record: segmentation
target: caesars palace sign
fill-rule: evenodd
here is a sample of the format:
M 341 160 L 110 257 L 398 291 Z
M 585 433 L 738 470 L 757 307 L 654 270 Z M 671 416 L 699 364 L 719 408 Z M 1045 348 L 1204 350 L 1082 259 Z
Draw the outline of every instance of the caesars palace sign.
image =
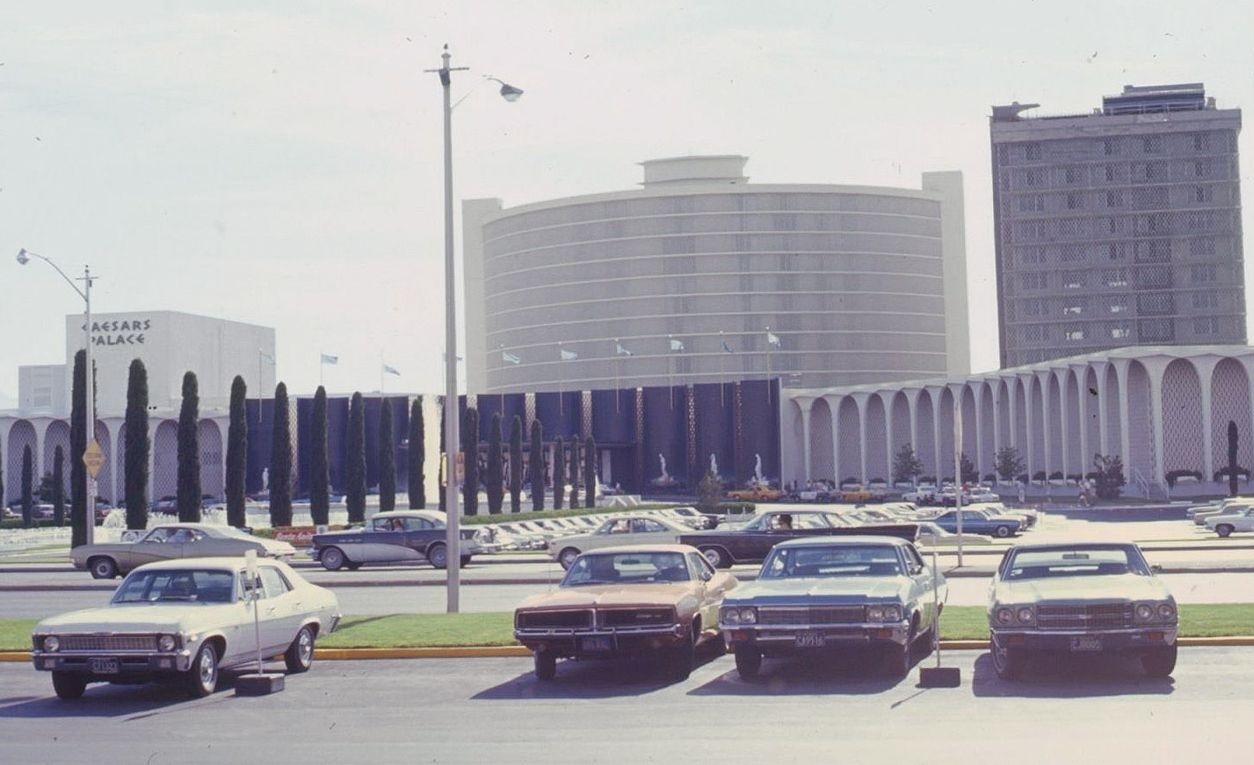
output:
M 93 322 L 91 327 L 92 345 L 99 346 L 135 345 L 145 343 L 145 332 L 149 330 L 151 325 L 151 319 L 129 319 L 98 322 Z

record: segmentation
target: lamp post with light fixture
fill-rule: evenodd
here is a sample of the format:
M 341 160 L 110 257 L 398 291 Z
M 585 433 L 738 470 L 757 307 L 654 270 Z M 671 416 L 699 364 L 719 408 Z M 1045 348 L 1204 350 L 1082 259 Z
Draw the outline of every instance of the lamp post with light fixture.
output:
M 446 327 L 445 348 L 445 395 L 443 404 L 445 445 L 445 470 L 446 544 L 447 612 L 459 612 L 460 566 L 460 514 L 456 476 L 456 455 L 459 451 L 460 429 L 457 384 L 454 235 L 452 172 L 452 110 L 458 105 L 451 102 L 451 74 L 455 71 L 467 71 L 467 67 L 450 67 L 451 55 L 446 44 L 442 54 L 442 67 L 424 71 L 439 74 L 443 93 L 444 207 Z M 484 79 L 501 83 L 500 96 L 510 102 L 518 100 L 523 91 L 495 77 L 485 75 Z
M 84 325 L 85 358 L 84 362 L 85 392 L 84 415 L 86 451 L 76 457 L 82 460 L 94 451 L 98 456 L 99 448 L 95 438 L 94 385 L 92 360 L 91 313 L 91 288 L 93 280 L 89 266 L 84 266 L 83 286 L 82 290 L 55 262 L 45 256 L 23 248 L 16 254 L 18 264 L 26 265 L 32 257 L 42 260 L 54 268 L 85 302 Z M 85 479 L 85 544 L 93 544 L 94 538 L 96 491 L 95 484 L 96 476 L 88 464 Z M 94 470 L 99 471 L 98 461 Z

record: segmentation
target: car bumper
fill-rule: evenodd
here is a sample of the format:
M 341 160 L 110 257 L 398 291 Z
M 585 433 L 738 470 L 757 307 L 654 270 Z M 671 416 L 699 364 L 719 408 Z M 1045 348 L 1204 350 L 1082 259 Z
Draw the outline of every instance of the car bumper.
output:
M 46 671 L 61 671 L 85 674 L 104 680 L 116 678 L 151 676 L 164 673 L 185 672 L 190 668 L 192 661 L 191 651 L 186 649 L 175 652 L 165 653 L 133 654 L 101 652 L 97 653 L 62 653 L 32 652 L 32 661 L 35 669 Z
M 739 646 L 753 646 L 770 653 L 790 653 L 820 650 L 838 650 L 851 647 L 871 645 L 906 645 L 909 638 L 909 625 L 907 621 L 888 623 L 870 623 L 839 625 L 820 627 L 798 625 L 794 626 L 772 626 L 768 627 L 720 624 L 729 651 Z
M 1061 630 L 1039 631 L 1015 629 L 1011 630 L 992 629 L 992 639 L 995 648 L 1019 648 L 1033 652 L 1050 653 L 1125 653 L 1170 646 L 1176 643 L 1179 628 L 1174 624 L 1150 627 L 1113 630 Z
M 518 641 L 531 650 L 553 653 L 559 656 L 579 658 L 605 658 L 613 656 L 642 654 L 666 648 L 689 639 L 683 626 L 671 625 L 613 630 L 609 629 L 583 630 L 535 629 L 515 630 L 514 635 Z

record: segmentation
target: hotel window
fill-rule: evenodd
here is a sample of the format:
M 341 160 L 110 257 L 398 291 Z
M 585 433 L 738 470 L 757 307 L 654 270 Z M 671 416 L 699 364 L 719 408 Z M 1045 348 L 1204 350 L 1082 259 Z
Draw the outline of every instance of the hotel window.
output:
M 1126 299 L 1122 298 L 1119 298 L 1112 301 L 1109 306 L 1109 313 L 1125 313 L 1128 309 L 1128 305 Z
M 1192 136 L 1193 142 L 1193 147 L 1195 151 L 1207 151 L 1209 148 L 1209 136 L 1204 133 L 1197 133 Z
M 1204 161 L 1197 161 L 1193 163 L 1194 167 L 1195 176 L 1200 178 L 1208 176 L 1210 172 L 1209 163 Z
M 1218 298 L 1217 293 L 1211 291 L 1195 292 L 1192 299 L 1192 306 L 1196 309 L 1218 308 Z
M 1157 154 L 1162 152 L 1163 148 L 1162 136 L 1156 135 L 1151 136 L 1145 136 L 1142 141 L 1143 152 L 1147 154 Z
M 1130 329 L 1126 327 L 1116 327 L 1111 329 L 1111 337 L 1115 339 L 1127 339 L 1130 335 Z
M 1218 322 L 1216 317 L 1197 317 L 1193 319 L 1193 329 L 1195 334 L 1204 335 L 1212 335 L 1218 333 Z
M 1084 340 L 1084 331 L 1081 329 L 1070 329 L 1065 332 L 1065 339 L 1069 341 L 1080 341 Z
M 1084 195 L 1081 193 L 1072 192 L 1067 194 L 1067 208 L 1072 210 L 1079 209 L 1083 209 L 1084 205 Z
M 1021 274 L 1021 284 L 1024 290 L 1045 289 L 1048 285 L 1048 273 L 1042 272 L 1028 272 Z
M 1026 159 L 1030 161 L 1036 160 L 1040 160 L 1042 155 L 1040 143 L 1028 143 L 1024 145 Z
M 1216 266 L 1213 264 L 1198 264 L 1190 267 L 1190 272 L 1191 280 L 1195 283 L 1208 283 L 1216 281 Z
M 1110 156 L 1118 154 L 1118 141 L 1115 139 L 1105 139 L 1103 142 L 1103 150 L 1105 155 Z
M 1109 269 L 1103 272 L 1103 280 L 1108 287 L 1127 287 L 1127 274 L 1126 269 Z
M 1084 169 L 1080 167 L 1067 167 L 1065 170 L 1065 182 L 1068 184 L 1078 184 L 1084 182 Z
M 1114 191 L 1108 191 L 1106 194 L 1106 206 L 1109 208 L 1123 207 L 1123 196 L 1122 191 L 1116 190 Z
M 1105 178 L 1106 182 L 1111 183 L 1115 182 L 1115 167 L 1112 165 L 1105 165 Z
M 1216 247 L 1214 238 L 1198 238 L 1190 240 L 1190 256 L 1207 256 L 1216 254 Z
M 1084 287 L 1085 277 L 1084 272 L 1078 271 L 1067 271 L 1062 273 L 1061 278 L 1064 289 L 1080 289 Z
M 1073 303 L 1064 306 L 1063 311 L 1063 315 L 1077 315 L 1083 313 L 1083 305 L 1078 303 Z
M 1206 186 L 1197 186 L 1194 194 L 1196 203 L 1210 203 L 1213 199 L 1213 188 Z

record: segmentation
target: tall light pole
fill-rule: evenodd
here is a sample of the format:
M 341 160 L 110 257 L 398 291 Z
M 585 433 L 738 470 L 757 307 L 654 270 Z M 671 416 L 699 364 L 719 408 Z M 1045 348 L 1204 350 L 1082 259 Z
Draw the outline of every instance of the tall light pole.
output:
M 443 95 L 445 283 L 446 311 L 444 424 L 445 444 L 445 470 L 446 542 L 447 612 L 459 612 L 460 566 L 460 512 L 458 497 L 455 456 L 458 452 L 460 431 L 457 383 L 454 235 L 452 168 L 452 111 L 456 104 L 451 103 L 451 72 L 466 71 L 467 67 L 450 67 L 451 55 L 446 44 L 442 54 L 442 67 L 424 71 L 439 74 Z M 484 78 L 501 83 L 500 94 L 507 101 L 514 102 L 523 94 L 522 90 L 491 76 Z
M 85 444 L 89 450 L 95 443 L 94 381 L 92 360 L 91 323 L 91 308 L 90 295 L 93 278 L 90 273 L 89 266 L 84 265 L 84 288 L 80 289 L 55 262 L 46 257 L 22 248 L 17 254 L 16 259 L 19 264 L 26 265 L 33 256 L 51 265 L 85 302 L 84 321 L 84 335 L 85 351 L 84 370 L 85 384 L 84 388 L 85 398 L 84 408 Z M 88 468 L 85 473 L 85 493 L 86 497 L 85 516 L 85 544 L 92 544 L 94 540 L 95 512 L 96 496 L 95 477 Z M 86 455 L 80 454 L 75 457 L 81 459 Z

